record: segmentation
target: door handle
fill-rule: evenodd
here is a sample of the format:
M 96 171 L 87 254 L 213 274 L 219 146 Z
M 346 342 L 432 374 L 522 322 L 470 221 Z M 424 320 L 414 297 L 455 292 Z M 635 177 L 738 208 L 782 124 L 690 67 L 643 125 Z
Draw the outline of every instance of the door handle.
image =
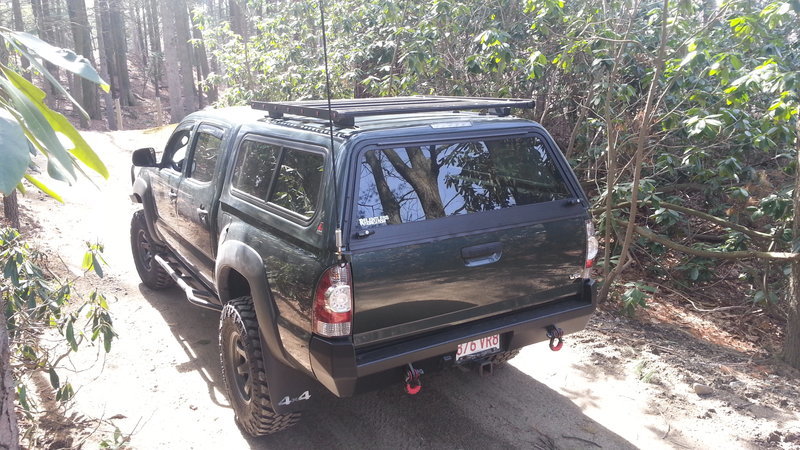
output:
M 208 226 L 208 211 L 201 207 L 196 210 L 200 221 L 202 225 Z
M 461 256 L 464 262 L 467 267 L 474 267 L 494 263 L 501 259 L 503 248 L 501 242 L 494 242 L 470 247 L 462 248 L 461 251 Z

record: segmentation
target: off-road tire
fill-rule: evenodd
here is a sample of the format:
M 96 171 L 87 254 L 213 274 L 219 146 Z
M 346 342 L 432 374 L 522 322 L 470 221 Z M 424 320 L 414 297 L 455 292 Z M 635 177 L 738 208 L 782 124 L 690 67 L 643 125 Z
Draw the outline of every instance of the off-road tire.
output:
M 514 350 L 508 351 L 494 354 L 488 357 L 488 362 L 495 364 L 501 364 L 505 363 L 515 357 L 521 352 L 518 348 Z
M 228 397 L 235 414 L 236 420 L 243 430 L 253 436 L 261 436 L 275 433 L 291 426 L 298 422 L 301 413 L 276 414 L 272 407 L 255 311 L 250 297 L 242 297 L 229 301 L 224 307 L 221 315 L 219 331 L 219 348 L 223 379 Z
M 132 215 L 130 235 L 132 254 L 137 271 L 143 283 L 148 287 L 155 290 L 164 289 L 173 285 L 174 281 L 158 262 L 154 258 L 155 254 L 166 252 L 162 246 L 155 244 L 147 228 L 143 210 L 138 210 Z

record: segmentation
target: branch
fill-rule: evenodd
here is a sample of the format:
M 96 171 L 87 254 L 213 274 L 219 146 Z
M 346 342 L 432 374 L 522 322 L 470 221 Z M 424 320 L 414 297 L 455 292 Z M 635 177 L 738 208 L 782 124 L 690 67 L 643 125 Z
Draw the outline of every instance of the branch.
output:
M 697 217 L 720 226 L 740 232 L 754 239 L 763 240 L 771 240 L 775 237 L 770 234 L 756 231 L 746 227 L 697 210 L 662 201 L 658 205 L 664 208 Z M 625 202 L 615 206 L 611 209 L 622 209 L 630 206 L 630 202 Z M 652 204 L 652 202 L 642 200 L 639 204 Z M 593 214 L 602 212 L 599 208 L 591 211 Z
M 673 250 L 699 257 L 722 259 L 752 259 L 752 258 L 776 261 L 800 261 L 800 253 L 780 252 L 748 251 L 740 251 L 724 252 L 701 250 L 676 243 L 664 237 L 642 227 L 634 225 L 633 229 L 639 235 Z M 617 220 L 620 225 L 628 225 L 627 221 Z

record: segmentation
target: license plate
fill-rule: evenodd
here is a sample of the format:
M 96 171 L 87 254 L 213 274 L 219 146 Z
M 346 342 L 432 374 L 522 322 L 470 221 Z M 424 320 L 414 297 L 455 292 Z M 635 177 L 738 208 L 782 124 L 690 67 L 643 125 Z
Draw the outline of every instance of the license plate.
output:
M 475 354 L 490 353 L 500 349 L 500 338 L 499 334 L 493 335 L 460 344 L 459 343 L 456 355 L 456 363 L 470 356 L 477 355 Z

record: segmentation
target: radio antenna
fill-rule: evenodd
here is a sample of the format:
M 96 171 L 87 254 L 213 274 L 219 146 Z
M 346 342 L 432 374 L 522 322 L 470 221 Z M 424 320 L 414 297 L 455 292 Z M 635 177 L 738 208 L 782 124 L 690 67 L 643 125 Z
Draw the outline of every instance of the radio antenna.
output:
M 337 179 L 336 174 L 336 163 L 334 145 L 335 147 L 334 137 L 333 118 L 331 100 L 331 94 L 330 79 L 327 52 L 327 42 L 325 20 L 324 0 L 319 0 L 319 5 L 321 21 L 324 67 L 326 82 L 326 92 L 329 121 L 330 146 L 332 165 L 332 174 L 334 193 L 333 193 L 336 212 L 333 216 L 336 218 L 335 237 L 336 254 L 340 262 L 343 258 L 343 253 L 344 249 L 343 245 L 342 232 L 339 222 L 338 207 Z

